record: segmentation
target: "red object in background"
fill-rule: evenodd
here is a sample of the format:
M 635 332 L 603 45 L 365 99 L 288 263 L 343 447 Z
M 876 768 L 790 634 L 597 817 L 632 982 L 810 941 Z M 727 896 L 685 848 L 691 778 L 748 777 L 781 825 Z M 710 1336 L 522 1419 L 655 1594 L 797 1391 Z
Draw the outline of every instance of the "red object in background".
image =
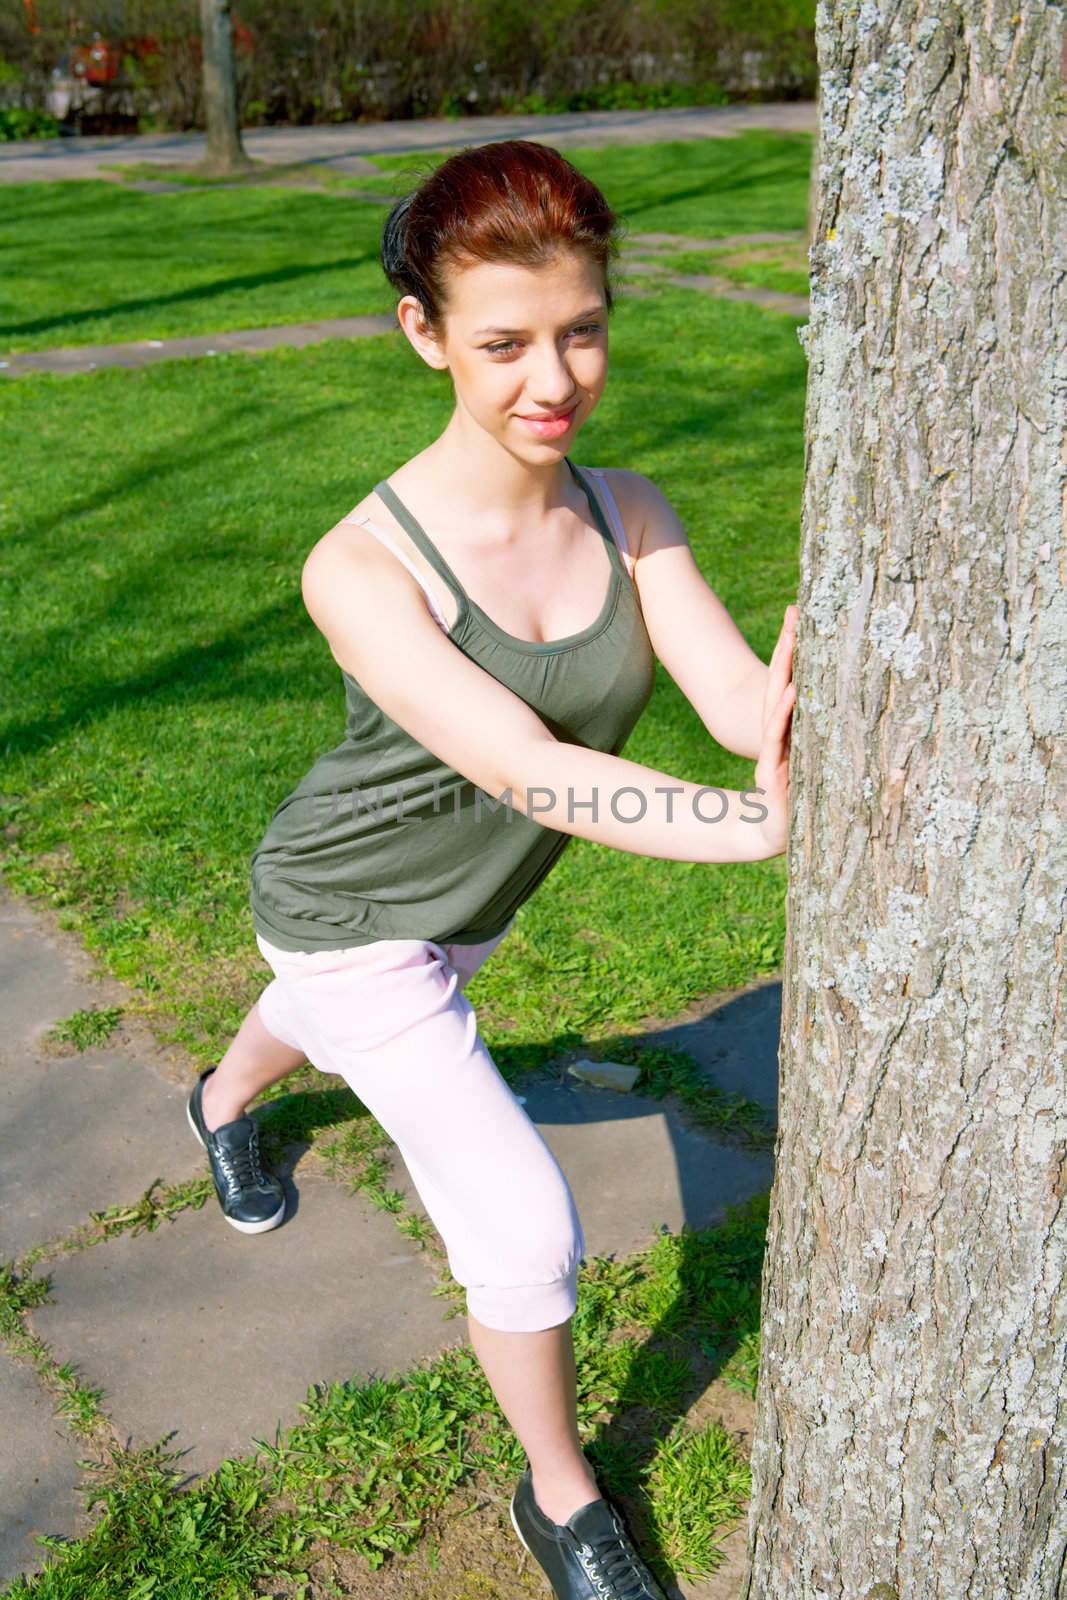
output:
M 128 54 L 141 62 L 148 57 L 165 55 L 165 49 L 155 36 L 140 36 L 111 40 L 99 38 L 88 44 L 76 45 L 71 52 L 71 72 L 91 85 L 102 86 L 115 80 L 120 73 L 123 57 Z M 234 47 L 236 53 L 251 54 L 254 48 L 253 30 L 241 22 L 235 10 L 232 14 Z M 197 33 L 185 41 L 193 58 L 198 61 L 202 58 L 201 38 Z M 37 32 L 33 0 L 23 0 L 30 32 Z
M 121 60 L 120 50 L 104 39 L 97 39 L 92 44 L 75 46 L 71 52 L 71 73 L 90 84 L 99 86 L 113 81 L 118 73 Z

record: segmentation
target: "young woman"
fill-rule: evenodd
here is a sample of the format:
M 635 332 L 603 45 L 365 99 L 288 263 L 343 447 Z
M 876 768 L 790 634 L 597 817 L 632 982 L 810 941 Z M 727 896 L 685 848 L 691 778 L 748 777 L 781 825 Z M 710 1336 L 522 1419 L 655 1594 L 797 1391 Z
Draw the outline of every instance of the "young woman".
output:
M 312 548 L 302 570 L 302 596 L 342 670 L 348 714 L 344 741 L 321 757 L 277 809 L 253 857 L 251 906 L 259 948 L 275 974 L 218 1065 L 202 1075 L 188 1105 L 191 1123 L 208 1150 L 223 1213 L 236 1228 L 263 1232 L 282 1221 L 283 1189 L 262 1166 L 249 1102 L 304 1061 L 343 1077 L 397 1145 L 466 1295 L 471 1342 L 529 1463 L 511 1501 L 515 1530 L 565 1600 L 663 1598 L 578 1445 L 571 1324 L 585 1240 L 565 1174 L 488 1054 L 464 987 L 575 835 L 655 858 L 718 863 L 772 857 L 785 851 L 795 606 L 787 612 L 769 669 L 755 655 L 697 567 L 678 517 L 660 490 L 637 471 L 577 467 L 567 452 L 605 390 L 618 220 L 597 188 L 552 147 L 513 139 L 461 150 L 391 209 L 382 238 L 382 267 L 399 294 L 398 321 L 419 358 L 450 378 L 455 407 L 441 435 L 382 481 Z M 651 696 L 657 655 L 719 743 L 756 761 L 754 793 L 706 789 L 618 755 Z

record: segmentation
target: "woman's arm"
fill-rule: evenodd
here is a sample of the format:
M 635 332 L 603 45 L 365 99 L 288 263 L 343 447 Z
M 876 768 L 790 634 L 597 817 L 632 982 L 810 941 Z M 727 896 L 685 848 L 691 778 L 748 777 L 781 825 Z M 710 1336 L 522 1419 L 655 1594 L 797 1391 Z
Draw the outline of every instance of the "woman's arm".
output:
M 759 782 L 759 771 L 751 791 L 723 789 L 692 783 L 621 757 L 551 739 L 528 742 L 513 754 L 503 798 L 540 824 L 636 854 L 667 859 L 711 863 L 760 860 L 781 853 L 784 844 L 776 848 L 779 821 L 770 814 L 767 795 L 754 792 Z
M 696 562 L 684 526 L 670 501 L 650 479 L 632 470 L 611 469 L 611 481 L 635 554 L 634 577 L 647 630 L 656 655 L 697 713 L 709 734 L 725 749 L 753 760 L 759 758 L 769 669 L 748 644 L 724 603 L 710 586 Z
M 762 670 L 757 718 L 761 730 L 753 786 L 743 792 L 693 784 L 616 756 L 565 743 L 536 738 L 513 757 L 515 777 L 509 790 L 522 812 L 554 828 L 596 838 L 616 848 L 660 858 L 715 862 L 764 859 L 785 852 L 788 830 L 788 785 L 792 710 L 797 692 L 791 674 L 798 608 L 789 605 L 770 665 Z M 588 816 L 597 830 L 595 834 L 574 819 Z

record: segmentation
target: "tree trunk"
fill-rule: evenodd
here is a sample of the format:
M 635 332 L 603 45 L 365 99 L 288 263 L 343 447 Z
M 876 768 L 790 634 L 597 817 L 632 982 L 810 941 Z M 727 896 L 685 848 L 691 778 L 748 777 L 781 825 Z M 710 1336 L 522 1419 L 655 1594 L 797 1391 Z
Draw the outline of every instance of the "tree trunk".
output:
M 207 154 L 200 166 L 205 171 L 224 173 L 245 170 L 252 165 L 242 145 L 238 117 L 231 9 L 230 0 L 201 0 L 201 23 L 203 58 L 203 91 L 207 132 Z
M 821 105 L 817 81 L 816 88 L 816 122 L 815 135 L 812 142 L 811 164 L 808 187 L 805 238 L 806 250 L 810 251 L 815 238 L 817 223 L 817 210 L 820 196 L 819 171 L 821 156 L 819 130 L 821 119 Z
M 1067 92 L 1065 10 L 1033 0 L 868 1 L 819 7 L 820 159 L 809 325 L 800 332 L 809 358 L 786 953 L 777 1160 L 767 1241 L 745 1600 L 1064 1600 L 1067 1590 L 1067 1053 L 1064 1035 L 1064 942 L 1067 889 L 1067 551 L 1063 534 L 1067 474 Z

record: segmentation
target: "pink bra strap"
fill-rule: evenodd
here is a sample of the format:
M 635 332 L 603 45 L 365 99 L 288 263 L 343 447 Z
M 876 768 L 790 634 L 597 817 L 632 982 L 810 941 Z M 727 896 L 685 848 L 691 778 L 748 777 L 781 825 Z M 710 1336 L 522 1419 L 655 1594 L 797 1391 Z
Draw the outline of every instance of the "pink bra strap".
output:
M 607 511 L 607 520 L 624 560 L 627 569 L 632 579 L 634 565 L 621 516 L 614 496 L 604 469 L 587 467 L 583 469 L 597 478 Z
M 390 536 L 381 529 L 366 515 L 357 516 L 351 513 L 341 521 L 351 521 L 366 527 L 378 540 L 393 552 L 409 571 L 422 589 L 434 618 L 446 633 L 449 629 L 449 625 L 441 613 L 431 592 L 411 560 L 404 551 L 399 548 Z

